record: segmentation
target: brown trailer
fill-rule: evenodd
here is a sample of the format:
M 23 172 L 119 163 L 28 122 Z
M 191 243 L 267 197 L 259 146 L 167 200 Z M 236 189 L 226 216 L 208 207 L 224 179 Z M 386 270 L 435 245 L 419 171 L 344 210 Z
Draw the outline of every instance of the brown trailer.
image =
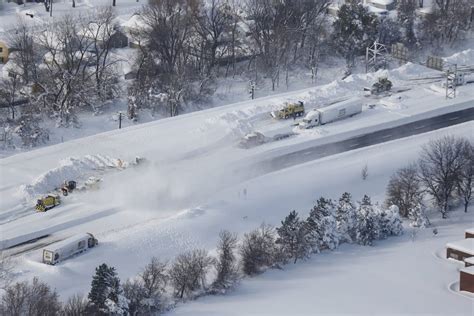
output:
M 474 293 L 474 266 L 470 266 L 472 267 L 465 268 L 460 270 L 460 291 L 466 291 L 472 293 Z
M 454 259 L 463 262 L 466 258 L 473 257 L 474 255 L 474 238 L 470 238 L 468 239 L 464 239 L 459 241 L 448 243 L 446 246 L 447 249 L 446 256 L 449 259 Z
M 474 228 L 470 228 L 470 229 L 465 230 L 465 237 L 466 239 L 470 238 L 474 238 Z

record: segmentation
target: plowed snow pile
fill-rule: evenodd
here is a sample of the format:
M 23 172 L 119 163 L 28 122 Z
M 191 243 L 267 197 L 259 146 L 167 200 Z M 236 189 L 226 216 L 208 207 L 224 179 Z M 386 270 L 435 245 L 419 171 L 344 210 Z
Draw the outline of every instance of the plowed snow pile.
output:
M 463 51 L 462 51 L 444 59 L 444 60 L 448 62 L 453 63 L 460 65 L 470 65 L 474 64 L 474 50 L 472 49 L 468 49 Z
M 79 180 L 105 169 L 120 169 L 126 167 L 126 163 L 119 159 L 100 155 L 88 155 L 81 158 L 71 157 L 61 160 L 59 164 L 59 167 L 52 169 L 41 175 L 31 184 L 27 185 L 22 185 L 19 189 L 19 196 L 27 200 L 35 198 L 39 195 L 44 195 L 58 188 L 66 180 Z

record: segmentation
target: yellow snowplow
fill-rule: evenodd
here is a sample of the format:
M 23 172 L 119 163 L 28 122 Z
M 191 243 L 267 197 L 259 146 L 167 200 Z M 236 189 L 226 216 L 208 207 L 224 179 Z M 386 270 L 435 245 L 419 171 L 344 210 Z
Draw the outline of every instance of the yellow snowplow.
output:
M 278 119 L 284 119 L 293 118 L 304 115 L 305 111 L 304 105 L 302 101 L 300 101 L 296 103 L 285 103 L 284 107 L 277 111 L 273 111 L 270 113 L 273 118 Z
M 37 205 L 36 203 L 35 209 L 39 212 L 44 212 L 60 204 L 60 199 L 59 195 L 49 195 L 37 200 Z

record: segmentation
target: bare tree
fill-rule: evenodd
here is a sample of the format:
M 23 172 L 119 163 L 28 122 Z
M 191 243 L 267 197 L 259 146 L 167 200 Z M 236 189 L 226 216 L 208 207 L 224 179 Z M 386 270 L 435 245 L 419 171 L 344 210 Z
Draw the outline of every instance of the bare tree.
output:
M 213 284 L 213 287 L 218 290 L 224 290 L 230 287 L 235 283 L 239 276 L 238 269 L 237 260 L 235 256 L 235 251 L 237 247 L 237 235 L 225 230 L 220 232 L 219 237 L 219 241 L 217 249 L 218 254 L 218 258 L 215 263 L 215 267 L 217 271 L 217 275 L 216 279 Z
M 12 48 L 12 54 L 10 54 L 9 61 L 14 64 L 15 70 L 15 74 L 19 77 L 15 79 L 27 84 L 32 82 L 36 82 L 38 74 L 38 68 L 41 54 L 41 50 L 38 44 L 35 40 L 31 28 L 27 25 L 23 19 L 19 19 L 12 32 L 9 32 L 8 39 Z
M 435 0 L 435 5 L 432 13 L 425 18 L 422 25 L 422 29 L 424 34 L 424 38 L 431 44 L 436 45 L 439 49 L 444 43 L 452 44 L 468 31 L 471 26 L 470 18 L 472 2 L 471 0 Z
M 274 228 L 263 223 L 259 228 L 245 235 L 240 246 L 240 251 L 242 263 L 241 265 L 244 273 L 247 275 L 252 275 L 260 273 L 265 267 L 270 267 L 275 263 L 277 255 L 277 250 L 275 244 L 276 237 Z
M 30 285 L 28 282 L 19 282 L 9 286 L 5 290 L 0 306 L 0 314 L 4 315 L 19 316 L 27 315 L 36 316 L 53 316 L 58 315 L 61 309 L 61 305 L 59 302 L 57 293 L 48 286 L 47 284 L 40 281 L 35 277 Z
M 11 258 L 5 257 L 2 251 L 0 251 L 0 289 L 5 289 L 9 286 L 13 279 L 13 271 L 14 263 Z
M 458 194 L 462 199 L 464 206 L 464 211 L 467 212 L 469 205 L 473 195 L 474 175 L 474 146 L 470 143 L 465 145 L 465 150 L 463 154 L 463 166 L 460 173 L 457 186 Z
M 445 136 L 445 137 L 431 141 L 423 147 L 419 161 L 420 178 L 426 190 L 433 198 L 441 213 L 443 218 L 447 218 L 447 213 L 449 209 L 451 200 L 455 191 L 461 171 L 464 165 L 464 153 L 469 143 L 466 139 L 452 136 Z
M 412 164 L 400 169 L 395 172 L 390 179 L 389 183 L 388 183 L 386 195 L 387 195 L 386 202 L 387 207 L 394 205 L 398 206 L 399 210 L 401 216 L 407 218 L 409 215 L 411 210 L 423 200 L 423 189 L 418 174 L 418 167 L 416 164 Z
M 61 310 L 61 315 L 68 316 L 81 316 L 86 314 L 87 310 L 87 301 L 83 296 L 79 295 L 74 295 L 68 299 L 64 305 L 62 311 Z
M 213 263 L 213 259 L 209 257 L 206 251 L 198 249 L 198 250 L 189 251 L 178 256 L 175 260 L 169 272 L 170 280 L 175 292 L 175 296 L 181 298 L 185 295 L 190 296 L 196 291 L 205 288 L 205 278 L 207 272 Z

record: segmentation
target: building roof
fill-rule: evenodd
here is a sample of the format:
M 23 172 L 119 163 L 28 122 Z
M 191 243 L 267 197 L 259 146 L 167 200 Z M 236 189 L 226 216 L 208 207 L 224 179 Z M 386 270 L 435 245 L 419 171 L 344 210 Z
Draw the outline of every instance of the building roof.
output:
M 474 236 L 474 227 L 471 228 L 467 229 L 466 228 L 465 233 L 473 234 Z
M 469 239 L 464 239 L 459 241 L 451 242 L 446 245 L 446 247 L 452 249 L 460 251 L 471 255 L 474 256 L 474 238 L 467 238 Z
M 471 267 L 467 267 L 460 270 L 462 272 L 463 272 L 467 274 L 474 275 L 474 266 L 469 266 Z
M 370 0 L 371 4 L 372 3 L 383 5 L 389 5 L 393 3 L 395 1 L 393 0 Z
M 469 257 L 464 259 L 464 262 L 474 265 L 474 255 L 473 257 Z

